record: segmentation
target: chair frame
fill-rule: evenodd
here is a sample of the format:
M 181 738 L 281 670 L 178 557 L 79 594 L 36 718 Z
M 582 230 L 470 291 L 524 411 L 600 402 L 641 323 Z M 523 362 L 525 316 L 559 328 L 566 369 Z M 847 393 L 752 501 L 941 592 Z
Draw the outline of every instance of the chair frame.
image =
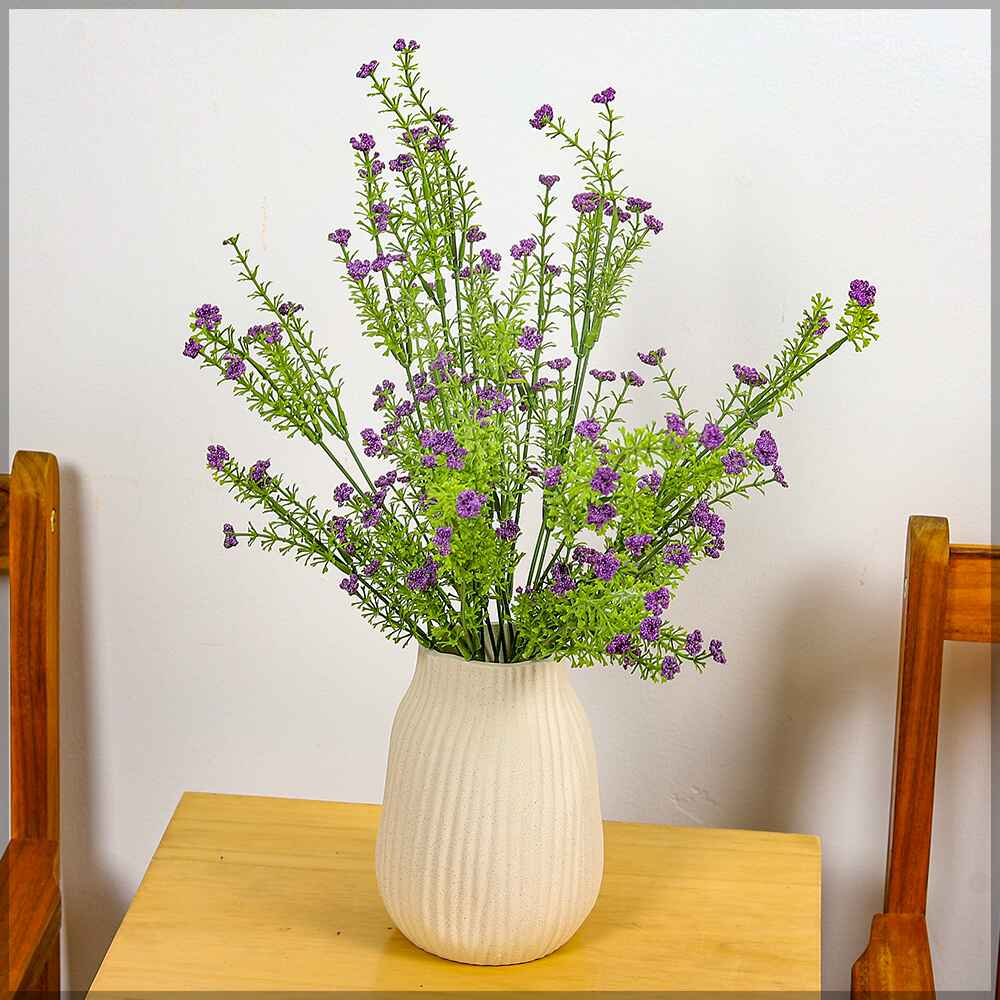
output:
M 873 918 L 868 946 L 852 968 L 852 996 L 860 999 L 893 992 L 934 993 L 934 979 L 926 922 L 926 901 L 930 854 L 944 641 L 1000 642 L 1000 604 L 993 574 L 1000 569 L 1000 547 L 950 545 L 948 520 L 938 517 L 912 516 L 908 522 L 892 789 L 883 912 Z
M 55 992 L 60 990 L 60 942 L 61 900 L 59 880 L 60 805 L 59 796 L 59 473 L 56 458 L 47 453 L 21 451 L 16 454 L 10 475 L 0 475 L 0 570 L 9 573 L 10 609 L 10 841 L 0 861 L 0 890 L 5 904 L 0 913 L 0 969 L 8 969 L 0 985 L 5 997 L 25 990 Z

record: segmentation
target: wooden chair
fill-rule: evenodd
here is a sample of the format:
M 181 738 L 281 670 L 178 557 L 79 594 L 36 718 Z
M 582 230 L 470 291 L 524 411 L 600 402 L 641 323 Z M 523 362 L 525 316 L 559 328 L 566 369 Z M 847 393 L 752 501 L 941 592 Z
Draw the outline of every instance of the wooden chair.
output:
M 862 998 L 901 992 L 934 994 L 934 980 L 925 917 L 933 807 L 943 647 L 944 640 L 996 643 L 1000 638 L 997 589 L 993 584 L 994 569 L 1000 570 L 1000 547 L 950 545 L 947 519 L 914 515 L 909 521 L 905 572 L 892 797 L 883 912 L 873 916 L 869 944 L 852 968 L 852 997 Z
M 9 572 L 10 614 L 10 841 L 0 861 L 0 892 L 5 904 L 0 915 L 0 970 L 7 970 L 0 987 L 9 996 L 23 990 L 59 991 L 61 897 L 59 886 L 59 699 L 58 695 L 59 523 L 58 518 L 59 496 L 58 466 L 55 457 L 47 453 L 17 452 L 11 475 L 0 475 L 0 571 Z

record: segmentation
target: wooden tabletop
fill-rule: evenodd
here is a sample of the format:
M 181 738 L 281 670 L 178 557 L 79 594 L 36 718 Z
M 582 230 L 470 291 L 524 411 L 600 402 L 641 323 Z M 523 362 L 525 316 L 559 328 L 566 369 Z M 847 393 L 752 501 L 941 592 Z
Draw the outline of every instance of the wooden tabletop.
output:
M 379 806 L 185 792 L 93 984 L 91 991 L 135 998 L 143 992 L 206 990 L 454 990 L 818 990 L 820 985 L 820 844 L 812 836 L 606 822 L 605 880 L 595 909 L 578 933 L 558 951 L 538 961 L 510 967 L 473 967 L 443 960 L 417 949 L 394 928 L 380 901 L 374 876 L 374 845 Z

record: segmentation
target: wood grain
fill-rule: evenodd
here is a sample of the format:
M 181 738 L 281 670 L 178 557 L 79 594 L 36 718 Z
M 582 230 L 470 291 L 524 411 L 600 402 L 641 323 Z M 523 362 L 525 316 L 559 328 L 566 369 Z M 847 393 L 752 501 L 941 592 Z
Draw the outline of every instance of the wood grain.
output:
M 922 914 L 878 914 L 873 919 L 868 947 L 855 963 L 852 970 L 852 996 L 861 1000 L 880 1000 L 903 993 L 914 994 L 931 994 L 935 990 L 926 922 Z
M 950 549 L 945 613 L 944 638 L 948 640 L 982 642 L 1000 642 L 1000 589 L 997 585 L 997 574 L 1000 569 L 1000 549 L 988 546 L 952 545 Z
M 477 967 L 448 962 L 417 949 L 392 926 L 378 897 L 374 874 L 374 846 L 379 806 L 186 793 L 178 806 L 92 987 L 94 994 L 135 997 L 156 991 L 219 990 L 485 990 L 820 989 L 820 850 L 817 838 L 799 835 L 606 823 L 606 868 L 601 894 L 590 918 L 563 948 L 539 961 L 508 967 Z
M 53 951 L 58 949 L 61 904 L 56 872 L 58 845 L 51 841 L 14 839 L 9 843 L 0 863 L 0 897 L 6 904 L 0 910 L 0 938 L 7 953 L 0 955 L 8 971 L 5 985 L 11 994 L 31 987 L 50 989 L 51 979 L 46 976 L 46 969 L 50 965 Z
M 889 846 L 883 913 L 921 914 L 925 912 L 932 820 L 943 649 L 945 599 L 949 558 L 948 525 L 946 519 L 933 517 L 911 517 L 908 530 L 897 701 L 893 796 L 890 811 Z
M 58 466 L 53 455 L 34 452 L 18 452 L 13 463 L 10 496 L 10 583 L 11 837 L 59 841 L 59 695 L 58 662 L 59 545 L 58 507 L 59 497 Z

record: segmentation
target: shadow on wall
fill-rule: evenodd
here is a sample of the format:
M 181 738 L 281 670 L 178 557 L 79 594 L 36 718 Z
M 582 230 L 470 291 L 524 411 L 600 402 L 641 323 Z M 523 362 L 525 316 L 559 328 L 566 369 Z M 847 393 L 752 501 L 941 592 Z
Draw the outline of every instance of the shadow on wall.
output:
M 61 627 L 60 634 L 61 730 L 62 860 L 64 951 L 64 980 L 74 990 L 88 987 L 128 905 L 128 899 L 115 890 L 100 837 L 110 817 L 100 817 L 96 759 L 98 753 L 92 736 L 93 702 L 93 649 L 86 616 L 87 591 L 84 569 L 87 563 L 89 538 L 83 515 L 83 478 L 75 467 L 62 465 L 60 479 L 62 524 L 61 537 Z

